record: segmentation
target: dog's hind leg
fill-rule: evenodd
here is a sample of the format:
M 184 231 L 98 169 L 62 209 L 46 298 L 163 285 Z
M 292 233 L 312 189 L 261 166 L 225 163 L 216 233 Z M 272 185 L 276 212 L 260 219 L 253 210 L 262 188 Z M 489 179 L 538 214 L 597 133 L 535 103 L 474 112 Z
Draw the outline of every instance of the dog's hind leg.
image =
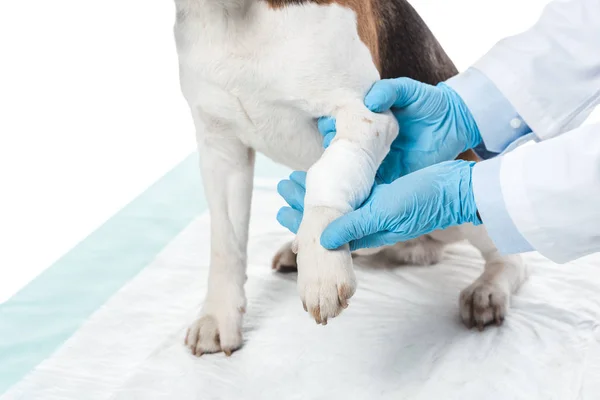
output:
M 362 249 L 353 252 L 352 255 L 356 257 L 367 257 L 371 259 L 381 266 L 392 267 L 403 265 L 430 266 L 438 263 L 442 258 L 444 254 L 445 243 L 439 241 L 434 239 L 429 235 L 425 235 L 418 238 L 405 242 L 399 242 L 394 245 L 377 248 Z
M 490 238 L 483 225 L 477 226 L 466 224 L 458 227 L 454 227 L 441 231 L 433 232 L 431 236 L 444 243 L 449 243 L 466 238 L 475 247 L 479 250 L 485 261 L 484 271 L 473 283 L 461 292 L 459 300 L 460 315 L 463 323 L 470 328 L 475 326 L 482 331 L 485 326 L 493 323 L 499 325 L 503 323 L 509 309 L 511 297 L 521 286 L 528 276 L 528 269 L 521 256 L 517 255 L 501 255 Z
M 272 269 L 278 272 L 286 273 L 289 272 L 295 272 L 297 268 L 296 254 L 292 251 L 292 242 L 287 242 L 280 248 L 273 258 L 272 263 Z
M 465 236 L 481 253 L 485 260 L 484 271 L 478 279 L 461 293 L 459 303 L 462 321 L 469 327 L 477 326 L 480 331 L 487 325 L 491 323 L 498 325 L 502 324 L 508 311 L 512 295 L 519 289 L 528 276 L 528 269 L 521 256 L 517 255 L 504 256 L 499 253 L 486 231 L 484 226 L 475 226 L 469 224 L 459 227 Z

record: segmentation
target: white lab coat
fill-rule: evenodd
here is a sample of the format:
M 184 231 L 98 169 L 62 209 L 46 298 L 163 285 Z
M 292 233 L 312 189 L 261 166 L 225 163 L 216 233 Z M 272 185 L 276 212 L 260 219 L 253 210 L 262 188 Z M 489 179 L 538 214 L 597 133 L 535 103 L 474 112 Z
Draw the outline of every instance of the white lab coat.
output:
M 548 5 L 538 23 L 526 32 L 503 40 L 473 66 L 493 82 L 536 135 L 540 143 L 521 147 L 500 158 L 499 179 L 504 206 L 516 228 L 532 247 L 556 262 L 566 262 L 600 250 L 600 124 L 579 127 L 600 102 L 600 0 L 556 0 Z

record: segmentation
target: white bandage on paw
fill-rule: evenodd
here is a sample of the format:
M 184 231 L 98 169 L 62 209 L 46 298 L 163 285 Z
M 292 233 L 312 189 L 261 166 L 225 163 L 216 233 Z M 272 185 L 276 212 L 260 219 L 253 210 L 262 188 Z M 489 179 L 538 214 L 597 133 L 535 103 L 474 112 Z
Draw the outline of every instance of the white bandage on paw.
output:
M 306 184 L 307 192 L 305 200 L 305 207 L 331 207 L 345 214 L 354 210 L 360 206 L 369 195 L 379 166 L 389 151 L 390 147 L 398 132 L 398 125 L 391 113 L 381 114 L 372 114 L 361 105 L 360 109 L 349 109 L 343 110 L 338 114 L 337 123 L 338 132 L 336 137 L 319 161 L 313 165 L 308 174 Z
M 319 161 L 313 165 L 308 174 L 306 183 L 307 193 L 305 200 L 305 207 L 316 207 L 323 206 L 333 208 L 345 214 L 354 210 L 366 199 L 370 192 L 378 166 L 372 158 L 356 143 L 341 139 L 327 149 Z

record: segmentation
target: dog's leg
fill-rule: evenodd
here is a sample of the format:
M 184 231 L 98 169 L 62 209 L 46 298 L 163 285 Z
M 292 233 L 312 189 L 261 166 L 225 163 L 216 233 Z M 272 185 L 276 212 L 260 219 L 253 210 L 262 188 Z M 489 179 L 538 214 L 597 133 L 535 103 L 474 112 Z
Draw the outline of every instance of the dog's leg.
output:
M 481 276 L 460 294 L 460 307 L 461 317 L 466 326 L 470 328 L 476 325 L 481 331 L 487 324 L 494 323 L 501 326 L 506 315 L 512 294 L 519 289 L 528 276 L 527 266 L 519 255 L 501 256 L 486 231 L 484 225 L 475 227 L 470 224 L 459 227 L 466 237 L 481 253 L 485 260 L 485 268 Z
M 502 324 L 509 308 L 511 296 L 517 291 L 528 276 L 528 268 L 519 255 L 501 256 L 482 225 L 477 227 L 470 224 L 460 226 L 431 234 L 437 239 L 447 243 L 465 238 L 480 251 L 485 260 L 484 272 L 475 282 L 461 292 L 459 303 L 461 318 L 465 325 L 470 328 L 476 325 L 481 331 L 489 323 Z
M 412 265 L 427 266 L 437 264 L 442 258 L 444 253 L 445 243 L 434 239 L 427 234 L 416 239 L 405 242 L 400 242 L 394 245 L 379 248 L 358 250 L 352 253 L 353 256 L 364 257 L 371 257 L 376 256 L 378 260 L 385 262 L 388 266 L 407 265 Z
M 427 266 L 437 264 L 442 258 L 444 253 L 445 243 L 439 241 L 432 238 L 428 235 L 426 235 L 407 242 L 403 242 L 390 246 L 357 250 L 352 252 L 352 257 L 375 257 L 389 267 L 404 265 L 412 265 Z M 292 250 L 292 243 L 287 243 L 281 247 L 272 260 L 272 269 L 282 273 L 297 272 L 296 254 Z
M 272 263 L 272 269 L 276 271 L 285 273 L 290 272 L 295 272 L 297 268 L 296 254 L 292 251 L 292 242 L 287 242 L 280 248 L 273 258 Z
M 255 153 L 239 141 L 235 136 L 219 134 L 212 135 L 203 133 L 198 136 L 202 175 L 211 216 L 211 257 L 207 293 L 199 319 L 190 326 L 185 342 L 195 355 L 223 351 L 228 355 L 242 345 L 242 317 L 245 311 L 246 303 L 244 288 L 246 277 L 246 256 Z
M 335 251 L 327 251 L 320 244 L 320 236 L 326 226 L 335 219 L 355 209 L 369 196 L 374 180 L 376 171 L 389 150 L 390 145 L 398 133 L 397 120 L 390 114 L 375 114 L 366 109 L 362 101 L 357 100 L 342 107 L 335 114 L 338 132 L 335 139 L 319 160 L 309 169 L 307 177 L 304 216 L 296 240 L 298 255 L 298 289 L 306 310 L 313 316 L 318 323 L 326 324 L 328 319 L 337 316 L 348 304 L 348 300 L 356 291 L 356 281 L 350 252 L 347 245 Z

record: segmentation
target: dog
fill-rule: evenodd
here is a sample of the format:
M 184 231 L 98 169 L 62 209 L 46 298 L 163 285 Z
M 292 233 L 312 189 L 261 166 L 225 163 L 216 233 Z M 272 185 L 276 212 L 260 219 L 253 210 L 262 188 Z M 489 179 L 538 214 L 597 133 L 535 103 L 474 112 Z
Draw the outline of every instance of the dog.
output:
M 361 204 L 368 197 L 377 170 L 398 133 L 398 125 L 391 113 L 373 114 L 363 104 L 364 97 L 374 82 L 382 78 L 408 77 L 434 85 L 457 74 L 456 68 L 419 15 L 406 0 L 175 0 L 177 13 L 174 31 L 179 59 L 181 90 L 189 105 L 195 125 L 203 179 L 211 217 L 211 260 L 207 294 L 199 317 L 187 331 L 185 342 L 194 355 L 222 352 L 228 355 L 242 346 L 242 322 L 246 307 L 245 291 L 248 233 L 255 152 L 261 152 L 275 161 L 297 170 L 308 171 L 304 217 L 294 243 L 288 244 L 275 255 L 273 263 L 275 269 L 298 268 L 298 290 L 306 311 L 319 323 L 324 324 L 341 313 L 356 290 L 356 279 L 348 246 L 335 251 L 327 251 L 319 245 L 320 234 L 330 222 Z M 526 278 L 526 268 L 519 256 L 500 256 L 483 227 L 465 225 L 428 235 L 407 243 L 402 243 L 385 250 L 394 252 L 396 259 L 410 263 L 429 264 L 439 261 L 445 244 L 466 238 L 480 251 L 486 262 L 483 274 L 460 294 L 459 307 L 462 320 L 468 327 L 503 323 L 511 296 Z M 316 122 L 321 115 L 336 117 L 338 134 L 325 152 Z

